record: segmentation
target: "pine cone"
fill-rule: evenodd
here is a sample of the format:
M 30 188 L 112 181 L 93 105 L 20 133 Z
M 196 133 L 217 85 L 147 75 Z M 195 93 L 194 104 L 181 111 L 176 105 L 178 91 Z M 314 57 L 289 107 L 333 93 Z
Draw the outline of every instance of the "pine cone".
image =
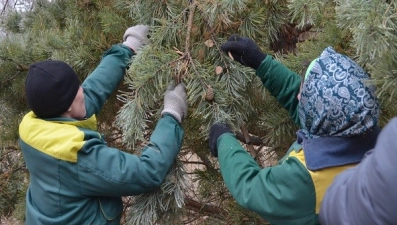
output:
M 205 98 L 207 101 L 212 101 L 214 98 L 214 93 L 212 87 L 209 85 L 207 85 L 207 88 Z

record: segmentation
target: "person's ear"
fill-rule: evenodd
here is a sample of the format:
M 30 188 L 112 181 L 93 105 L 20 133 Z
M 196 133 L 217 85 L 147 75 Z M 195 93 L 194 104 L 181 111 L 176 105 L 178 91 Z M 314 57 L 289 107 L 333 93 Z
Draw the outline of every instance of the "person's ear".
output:
M 70 117 L 70 113 L 72 109 L 72 107 L 69 107 L 67 111 L 61 114 L 61 117 L 64 117 L 69 118 Z

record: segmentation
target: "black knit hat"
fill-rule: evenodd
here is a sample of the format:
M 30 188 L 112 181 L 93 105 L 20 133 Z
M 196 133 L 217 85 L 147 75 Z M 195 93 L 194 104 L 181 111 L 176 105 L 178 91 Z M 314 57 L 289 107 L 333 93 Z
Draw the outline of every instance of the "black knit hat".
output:
M 73 69 L 65 62 L 52 60 L 48 60 L 46 61 L 42 61 L 32 64 L 29 69 L 25 85 L 26 97 L 29 106 L 38 117 L 45 118 L 56 117 L 67 111 L 76 97 L 80 84 L 79 78 Z

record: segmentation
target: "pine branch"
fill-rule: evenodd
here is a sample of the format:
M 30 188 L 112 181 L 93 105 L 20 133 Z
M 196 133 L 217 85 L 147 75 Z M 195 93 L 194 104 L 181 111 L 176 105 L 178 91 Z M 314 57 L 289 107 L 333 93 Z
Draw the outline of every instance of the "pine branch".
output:
M 190 46 L 190 39 L 192 27 L 194 16 L 195 10 L 197 5 L 195 0 L 191 0 L 190 2 L 191 6 L 189 8 L 189 15 L 187 23 L 187 33 L 185 41 L 185 51 L 190 55 L 188 52 L 189 52 Z
M 23 72 L 28 70 L 29 69 L 29 65 L 24 64 L 17 61 L 13 59 L 2 56 L 0 56 L 0 60 L 1 60 L 5 61 L 10 62 L 16 65 L 16 67 L 18 70 Z
M 165 224 L 179 224 L 184 204 L 185 206 L 184 197 L 186 185 L 184 168 L 179 159 L 176 159 L 173 165 L 159 189 L 153 192 L 142 194 L 137 196 L 133 196 L 134 202 L 128 212 L 129 216 L 126 225 L 142 225 Z
M 19 72 L 14 75 L 5 80 L 3 80 L 0 82 L 0 86 L 7 84 L 8 82 L 14 80 L 17 76 L 21 74 L 21 72 Z
M 263 141 L 262 138 L 248 134 L 249 135 L 249 139 L 251 144 L 256 146 L 260 146 L 263 145 Z M 247 144 L 247 139 L 244 134 L 243 134 L 239 132 L 235 132 L 236 138 L 240 141 L 245 144 Z
M 195 211 L 205 215 L 211 216 L 221 220 L 224 219 L 224 216 L 222 216 L 227 214 L 227 212 L 226 211 L 219 207 L 214 206 L 209 204 L 204 204 L 190 198 L 186 197 L 185 199 L 186 207 L 187 209 Z
M 207 170 L 214 170 L 214 167 L 210 160 L 208 158 L 206 154 L 198 153 L 197 154 L 199 158 L 200 158 Z
M 248 150 L 252 156 L 255 160 L 258 160 L 257 155 L 258 157 L 258 153 L 256 149 L 254 149 L 250 139 L 250 136 L 247 129 L 245 124 L 243 123 L 241 123 L 240 126 L 240 128 L 244 136 L 246 145 L 247 145 L 248 149 Z

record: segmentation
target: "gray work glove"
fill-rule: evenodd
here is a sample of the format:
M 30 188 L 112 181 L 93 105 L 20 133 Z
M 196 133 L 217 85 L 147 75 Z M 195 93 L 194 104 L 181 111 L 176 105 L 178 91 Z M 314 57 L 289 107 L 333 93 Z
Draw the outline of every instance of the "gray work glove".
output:
M 169 85 L 166 92 L 165 91 L 164 104 L 164 108 L 161 113 L 161 115 L 163 115 L 167 113 L 172 115 L 180 124 L 187 115 L 187 100 L 186 95 L 185 86 L 182 82 L 176 86 L 176 87 L 172 84 Z
M 143 25 L 138 25 L 130 27 L 125 31 L 125 32 L 123 36 L 123 44 L 127 46 L 133 50 L 135 52 L 139 50 L 142 46 L 148 43 L 148 40 L 147 35 L 149 30 L 149 26 Z

